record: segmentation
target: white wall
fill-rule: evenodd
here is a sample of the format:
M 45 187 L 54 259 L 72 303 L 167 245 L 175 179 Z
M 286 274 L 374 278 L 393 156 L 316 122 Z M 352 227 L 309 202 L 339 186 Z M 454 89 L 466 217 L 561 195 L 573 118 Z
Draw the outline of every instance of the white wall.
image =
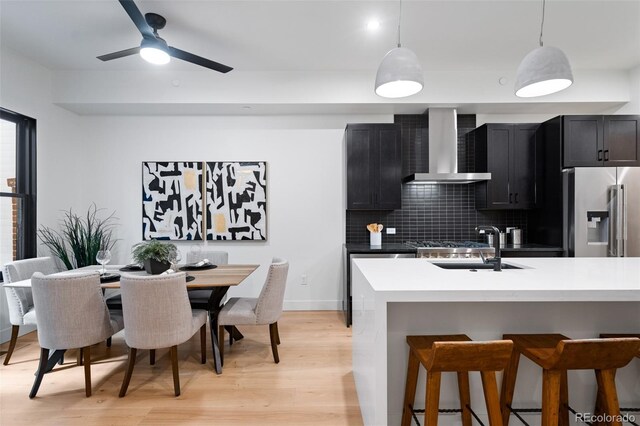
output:
M 629 71 L 630 101 L 625 105 L 621 108 L 611 113 L 618 114 L 640 114 L 640 65 L 635 68 Z
M 37 201 L 38 223 L 51 225 L 56 223 L 58 211 L 72 207 L 77 208 L 81 197 L 75 185 L 80 180 L 74 153 L 78 152 L 80 139 L 80 117 L 54 105 L 51 96 L 51 74 L 47 69 L 23 58 L 11 51 L 3 49 L 0 53 L 0 105 L 5 108 L 37 119 L 37 153 L 38 159 L 37 182 L 38 197 Z M 4 290 L 0 294 L 0 341 L 9 340 L 10 328 Z M 27 327 L 21 327 L 21 334 L 31 330 Z
M 285 309 L 339 309 L 341 298 L 340 274 L 341 248 L 344 238 L 343 151 L 342 142 L 344 127 L 348 122 L 392 122 L 392 116 L 254 117 L 83 117 L 82 125 L 85 142 L 83 157 L 77 157 L 83 177 L 78 187 L 86 205 L 92 202 L 111 211 L 115 210 L 120 223 L 117 233 L 119 239 L 112 262 L 130 262 L 130 247 L 141 240 L 141 162 L 146 161 L 267 161 L 268 191 L 267 195 L 268 237 L 267 242 L 208 242 L 207 246 L 228 251 L 230 263 L 258 263 L 265 265 L 246 282 L 230 291 L 230 295 L 257 295 L 266 277 L 266 266 L 274 255 L 284 257 L 290 261 L 288 285 L 285 297 Z M 194 243 L 177 243 L 184 254 L 190 250 Z M 308 286 L 301 285 L 301 274 L 308 276 Z

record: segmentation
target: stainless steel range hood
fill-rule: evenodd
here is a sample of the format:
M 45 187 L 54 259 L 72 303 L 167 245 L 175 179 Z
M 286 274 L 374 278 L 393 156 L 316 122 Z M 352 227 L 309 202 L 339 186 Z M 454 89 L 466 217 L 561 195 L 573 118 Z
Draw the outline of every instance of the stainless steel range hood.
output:
M 491 173 L 458 173 L 457 160 L 457 127 L 456 110 L 452 108 L 430 108 L 428 112 L 429 122 L 429 173 L 414 173 L 404 178 L 402 182 L 413 184 L 464 184 L 487 180 L 491 180 Z

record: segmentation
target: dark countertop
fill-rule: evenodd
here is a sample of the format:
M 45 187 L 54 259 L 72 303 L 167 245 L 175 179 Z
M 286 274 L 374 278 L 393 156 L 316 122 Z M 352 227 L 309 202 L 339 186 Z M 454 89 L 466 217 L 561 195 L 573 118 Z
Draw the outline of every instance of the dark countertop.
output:
M 506 246 L 501 248 L 501 251 L 546 251 L 561 252 L 564 250 L 560 247 L 557 247 L 531 243 L 529 244 L 524 244 L 516 246 L 511 244 L 507 244 Z
M 348 255 L 350 253 L 416 253 L 416 249 L 402 243 L 384 243 L 380 246 L 371 246 L 365 243 L 348 243 L 344 245 Z M 508 244 L 500 250 L 502 251 L 509 252 L 524 252 L 528 251 L 551 252 L 563 252 L 562 248 L 532 243 L 530 244 L 524 244 L 517 246 L 510 244 Z
M 344 244 L 347 254 L 352 253 L 416 253 L 416 249 L 402 243 L 384 243 L 380 246 L 370 246 L 369 244 L 355 243 L 347 243 L 349 244 Z

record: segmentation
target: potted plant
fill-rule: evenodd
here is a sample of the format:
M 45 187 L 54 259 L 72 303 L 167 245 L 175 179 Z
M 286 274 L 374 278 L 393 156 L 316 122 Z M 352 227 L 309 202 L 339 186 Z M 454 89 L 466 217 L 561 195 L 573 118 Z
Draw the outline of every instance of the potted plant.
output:
M 86 216 L 79 216 L 70 209 L 64 212 L 64 216 L 61 223 L 61 232 L 45 226 L 41 226 L 38 231 L 38 236 L 44 245 L 50 249 L 53 255 L 59 258 L 68 270 L 97 264 L 96 257 L 99 250 L 111 250 L 117 240 L 113 239 L 112 234 L 116 224 L 115 211 L 103 219 L 99 215 L 100 210 L 93 204 L 87 211 Z
M 142 242 L 135 245 L 132 250 L 132 255 L 135 262 L 143 264 L 147 273 L 152 274 L 159 274 L 165 271 L 171 267 L 170 259 L 175 256 L 177 249 L 175 245 L 170 243 L 164 243 L 158 240 L 149 240 L 151 241 Z

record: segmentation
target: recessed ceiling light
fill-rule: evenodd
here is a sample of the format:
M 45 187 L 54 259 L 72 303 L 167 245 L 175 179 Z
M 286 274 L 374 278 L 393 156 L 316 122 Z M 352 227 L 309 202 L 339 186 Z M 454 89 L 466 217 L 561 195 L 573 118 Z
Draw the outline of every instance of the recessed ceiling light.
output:
M 367 29 L 371 31 L 375 31 L 379 29 L 380 27 L 380 23 L 378 20 L 372 19 L 367 24 Z

